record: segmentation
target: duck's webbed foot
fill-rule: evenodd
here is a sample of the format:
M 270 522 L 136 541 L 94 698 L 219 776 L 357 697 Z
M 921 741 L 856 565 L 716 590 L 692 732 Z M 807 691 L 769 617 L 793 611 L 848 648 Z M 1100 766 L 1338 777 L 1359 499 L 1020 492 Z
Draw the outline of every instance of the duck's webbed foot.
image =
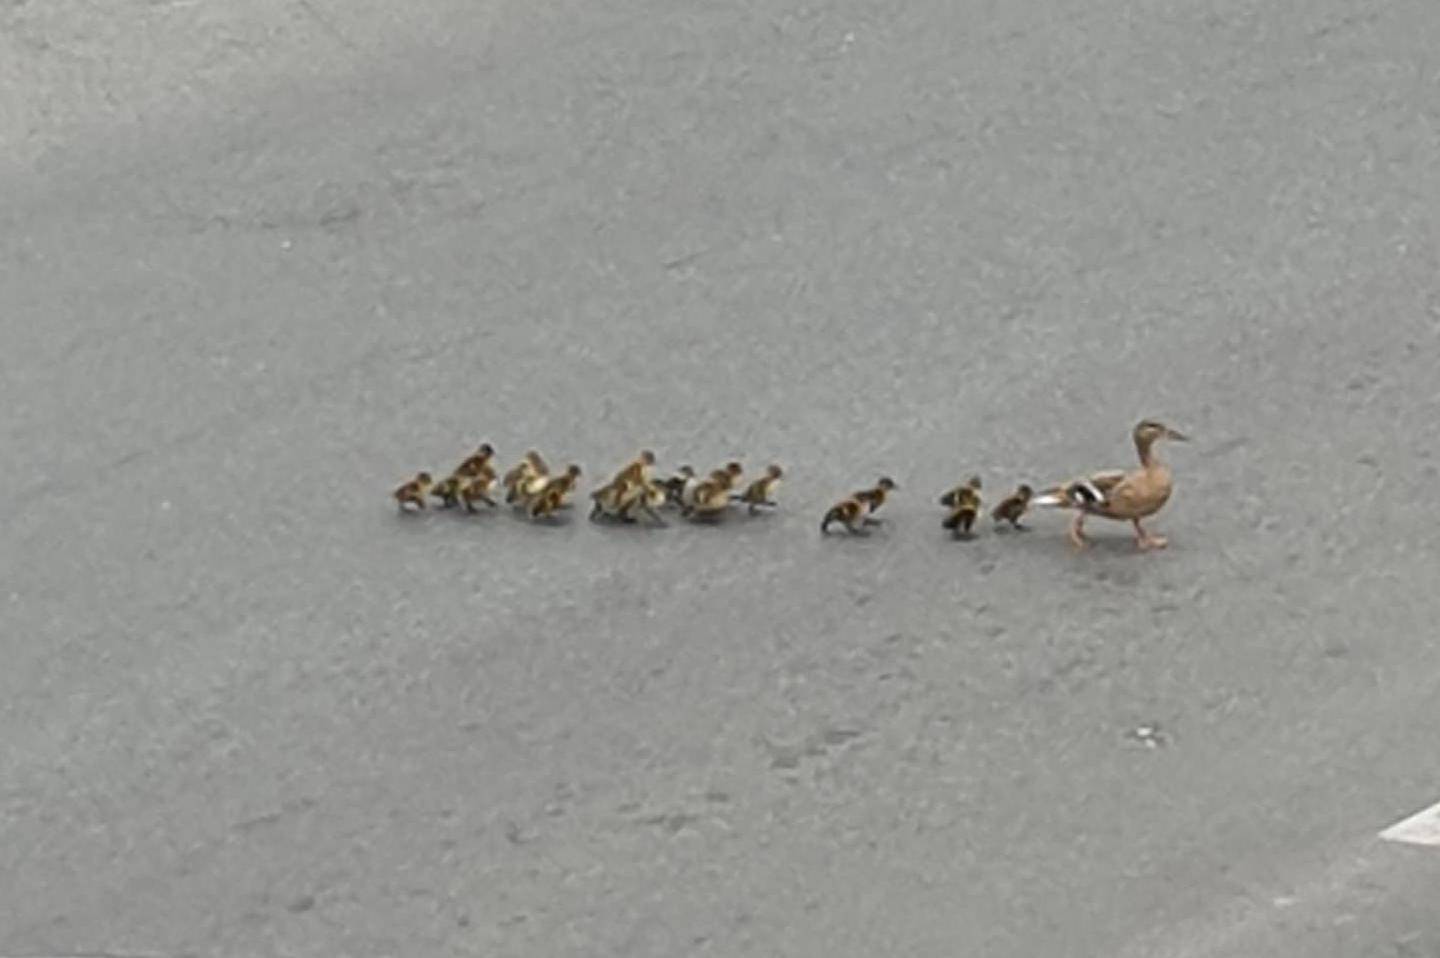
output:
M 1141 522 L 1137 519 L 1132 521 L 1136 534 L 1136 545 L 1142 551 L 1148 551 L 1152 549 L 1164 549 L 1168 544 L 1168 539 L 1163 536 L 1149 533 L 1142 527 Z
M 1089 544 L 1085 537 L 1083 528 L 1085 516 L 1084 512 L 1077 512 L 1069 527 L 1069 538 L 1072 545 L 1078 550 L 1087 548 Z

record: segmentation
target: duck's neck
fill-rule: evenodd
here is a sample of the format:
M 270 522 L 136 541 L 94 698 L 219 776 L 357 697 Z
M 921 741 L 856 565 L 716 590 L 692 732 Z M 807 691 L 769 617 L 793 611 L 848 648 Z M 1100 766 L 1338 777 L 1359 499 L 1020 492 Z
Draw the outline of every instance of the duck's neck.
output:
M 1136 445 L 1137 453 L 1142 467 L 1147 469 L 1162 465 L 1160 461 L 1153 450 L 1154 440 L 1148 440 L 1136 439 Z

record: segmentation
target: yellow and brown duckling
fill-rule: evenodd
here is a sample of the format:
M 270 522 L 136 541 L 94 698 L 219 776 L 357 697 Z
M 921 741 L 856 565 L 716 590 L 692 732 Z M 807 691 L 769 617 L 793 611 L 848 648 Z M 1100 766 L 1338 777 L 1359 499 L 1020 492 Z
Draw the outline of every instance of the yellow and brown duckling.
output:
M 727 510 L 731 503 L 731 493 L 744 469 L 738 461 L 730 461 L 724 466 L 712 471 L 707 479 L 694 486 L 689 499 L 684 505 L 682 515 L 693 518 L 718 518 Z
M 666 492 L 659 484 L 640 479 L 632 481 L 618 477 L 591 494 L 592 504 L 590 518 L 597 521 L 603 518 L 610 518 L 629 523 L 636 522 L 635 513 L 640 512 L 657 525 L 667 525 L 655 510 L 666 501 Z
M 596 520 L 607 517 L 615 518 L 627 523 L 636 521 L 634 513 L 640 510 L 660 526 L 666 524 L 654 510 L 655 505 L 663 503 L 666 497 L 663 488 L 651 479 L 651 471 L 655 462 L 654 452 L 643 450 L 638 456 L 616 473 L 609 483 L 592 492 L 591 497 L 593 503 L 590 518 Z
M 592 507 L 589 518 L 593 521 L 603 518 L 619 518 L 624 498 L 628 491 L 629 483 L 617 478 L 591 492 Z
M 459 494 L 460 502 L 468 512 L 476 512 L 475 503 L 482 502 L 494 509 L 498 504 L 490 494 L 497 480 L 493 470 L 486 467 L 473 477 L 463 481 Z
M 655 454 L 650 450 L 646 449 L 641 451 L 638 456 L 623 467 L 615 476 L 612 482 L 632 483 L 641 481 L 649 482 L 655 461 Z
M 566 507 L 568 496 L 573 492 L 582 471 L 578 465 L 570 464 L 562 474 L 552 477 L 541 477 L 540 482 L 544 484 L 532 493 L 527 500 L 529 514 L 532 519 L 545 518 Z
M 1021 524 L 1020 520 L 1028 510 L 1034 492 L 1030 485 L 1021 482 L 1013 492 L 999 503 L 991 513 L 992 518 L 997 527 L 1007 522 L 1014 530 L 1023 531 L 1028 528 Z
M 896 488 L 895 483 L 888 477 L 881 477 L 873 487 L 855 493 L 854 497 L 866 506 L 866 515 L 875 513 L 885 502 L 889 493 Z
M 510 504 L 523 503 L 532 490 L 537 484 L 537 480 L 543 480 L 549 476 L 548 466 L 537 450 L 530 449 L 524 455 L 521 461 L 504 475 L 502 482 L 506 490 L 506 502 Z
M 642 478 L 627 485 L 621 489 L 618 499 L 618 515 L 621 520 L 627 522 L 636 522 L 636 513 L 644 514 L 654 525 L 663 526 L 668 525 L 657 511 L 666 502 L 666 492 L 660 485 L 646 478 Z
M 482 444 L 454 470 L 453 475 L 465 478 L 473 478 L 487 472 L 493 477 L 494 470 L 490 463 L 494 455 L 494 448 L 487 442 Z
M 413 507 L 418 510 L 426 509 L 425 498 L 434 482 L 429 472 L 420 471 L 411 479 L 402 484 L 393 491 L 392 495 L 401 511 L 407 511 L 407 507 Z
M 461 488 L 466 482 L 465 478 L 457 474 L 453 474 L 432 485 L 428 495 L 439 500 L 442 508 L 453 508 L 459 503 Z
M 1154 446 L 1161 440 L 1186 441 L 1189 437 L 1157 421 L 1146 418 L 1133 428 L 1132 437 L 1140 463 L 1137 469 L 1098 472 L 1046 489 L 1032 499 L 1033 505 L 1071 509 L 1076 512 L 1069 531 L 1070 542 L 1078 549 L 1088 546 L 1083 527 L 1088 515 L 1133 523 L 1137 548 L 1143 550 L 1165 548 L 1167 540 L 1144 529 L 1141 522 L 1159 511 L 1168 502 L 1173 490 L 1172 471 L 1155 455 Z
M 879 524 L 883 521 L 870 515 L 883 505 L 891 491 L 897 487 L 890 477 L 881 477 L 874 487 L 857 492 L 833 506 L 825 515 L 821 525 L 821 534 L 826 534 L 833 523 L 841 523 L 852 535 L 868 535 L 867 526 Z
M 777 464 L 770 464 L 762 476 L 749 484 L 742 494 L 736 497 L 737 501 L 747 504 L 749 515 L 755 515 L 761 506 L 772 508 L 778 506 L 773 497 L 781 482 L 784 474 L 782 467 Z
M 979 476 L 973 476 L 966 482 L 942 496 L 940 502 L 952 510 L 942 524 L 944 528 L 951 531 L 956 538 L 971 538 L 974 524 L 980 512 L 982 482 Z

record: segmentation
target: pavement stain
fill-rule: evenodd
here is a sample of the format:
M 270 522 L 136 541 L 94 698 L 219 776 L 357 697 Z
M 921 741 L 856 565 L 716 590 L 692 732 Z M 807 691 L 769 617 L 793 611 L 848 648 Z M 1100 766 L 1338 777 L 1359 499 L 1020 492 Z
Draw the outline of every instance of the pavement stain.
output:
M 795 743 L 776 743 L 763 736 L 758 740 L 770 759 L 770 768 L 780 770 L 793 770 L 799 768 L 807 758 L 824 758 L 832 752 L 843 748 L 849 743 L 865 735 L 864 729 L 844 726 L 831 726 L 814 733 Z

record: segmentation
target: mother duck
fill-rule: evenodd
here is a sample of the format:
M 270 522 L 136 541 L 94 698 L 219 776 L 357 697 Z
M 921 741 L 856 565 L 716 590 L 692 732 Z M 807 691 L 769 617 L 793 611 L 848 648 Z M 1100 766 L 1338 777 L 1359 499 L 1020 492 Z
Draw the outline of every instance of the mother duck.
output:
M 1154 447 L 1160 439 L 1187 441 L 1187 436 L 1155 420 L 1146 419 L 1136 425 L 1132 433 L 1140 464 L 1139 469 L 1101 471 L 1042 491 L 1033 500 L 1034 505 L 1073 509 L 1076 513 L 1070 527 L 1069 538 L 1077 549 L 1088 546 L 1083 527 L 1086 517 L 1092 515 L 1120 521 L 1130 521 L 1134 526 L 1137 546 L 1141 551 L 1163 548 L 1168 544 L 1166 538 L 1146 531 L 1140 521 L 1158 512 L 1170 498 L 1173 487 L 1172 471 L 1155 455 Z

